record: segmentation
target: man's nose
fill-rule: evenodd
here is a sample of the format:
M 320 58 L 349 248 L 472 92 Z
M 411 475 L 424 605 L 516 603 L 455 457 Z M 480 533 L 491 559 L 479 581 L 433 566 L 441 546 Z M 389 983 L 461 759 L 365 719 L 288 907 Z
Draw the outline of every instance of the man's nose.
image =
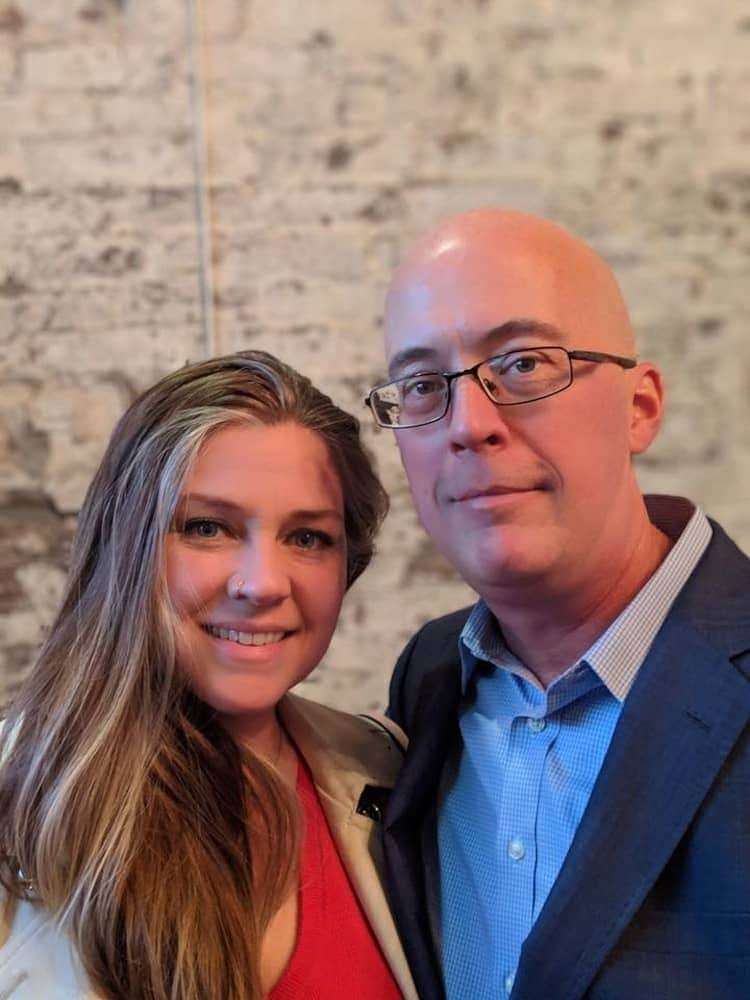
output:
M 269 607 L 280 603 L 291 594 L 291 583 L 283 553 L 277 542 L 257 542 L 243 546 L 236 568 L 227 581 L 227 594 L 234 599 L 247 601 L 259 607 Z
M 489 398 L 479 382 L 477 374 L 465 374 L 453 381 L 450 406 L 445 419 L 448 421 L 451 447 L 456 453 L 467 449 L 474 450 L 486 446 L 495 446 L 503 444 L 507 439 L 509 431 L 504 418 L 503 409 Z

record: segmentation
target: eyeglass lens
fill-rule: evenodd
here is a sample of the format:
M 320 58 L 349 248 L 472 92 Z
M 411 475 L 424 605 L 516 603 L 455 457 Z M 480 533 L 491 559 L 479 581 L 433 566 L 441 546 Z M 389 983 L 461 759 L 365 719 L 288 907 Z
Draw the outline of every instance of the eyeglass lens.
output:
M 500 405 L 532 401 L 557 392 L 571 384 L 571 367 L 567 353 L 563 348 L 545 347 L 518 350 L 489 359 L 476 367 L 476 375 L 488 396 Z M 373 407 L 379 421 L 387 426 L 413 426 L 439 419 L 447 410 L 451 377 L 438 373 L 421 373 L 396 380 L 373 391 L 372 398 Z

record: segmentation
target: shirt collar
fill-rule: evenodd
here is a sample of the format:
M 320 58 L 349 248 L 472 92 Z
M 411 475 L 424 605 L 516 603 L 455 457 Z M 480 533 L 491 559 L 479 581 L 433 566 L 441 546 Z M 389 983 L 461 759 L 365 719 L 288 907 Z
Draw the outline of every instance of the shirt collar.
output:
M 641 590 L 578 661 L 588 664 L 618 701 L 624 701 L 647 654 L 673 603 L 703 554 L 711 538 L 712 529 L 703 511 L 684 498 L 665 496 L 645 496 L 650 521 L 673 540 L 674 544 L 667 556 Z M 480 598 L 466 622 L 460 638 L 462 689 L 465 690 L 478 662 L 485 661 L 539 686 L 538 680 L 505 645 L 498 622 L 484 601 Z

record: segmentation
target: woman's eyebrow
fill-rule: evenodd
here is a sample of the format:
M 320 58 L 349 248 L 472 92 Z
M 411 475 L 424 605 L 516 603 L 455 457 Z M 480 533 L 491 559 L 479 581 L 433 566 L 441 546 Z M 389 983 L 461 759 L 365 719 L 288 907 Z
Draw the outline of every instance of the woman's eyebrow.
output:
M 226 499 L 199 493 L 189 493 L 182 498 L 178 507 L 182 512 L 188 504 L 194 502 L 209 507 L 225 511 L 229 514 L 245 516 L 246 512 L 242 506 Z M 342 513 L 335 508 L 321 507 L 319 508 L 302 508 L 289 511 L 286 516 L 291 520 L 298 520 L 319 521 L 327 519 L 344 520 Z
M 183 496 L 180 501 L 179 506 L 182 509 L 190 503 L 194 502 L 202 504 L 206 506 L 224 510 L 230 513 L 237 513 L 241 512 L 242 508 L 233 502 L 220 497 L 211 496 L 207 494 L 195 493 L 190 493 Z
M 298 521 L 315 522 L 334 519 L 339 522 L 343 522 L 344 518 L 343 514 L 335 508 L 313 508 L 311 509 L 301 509 L 290 511 L 287 515 L 288 521 Z

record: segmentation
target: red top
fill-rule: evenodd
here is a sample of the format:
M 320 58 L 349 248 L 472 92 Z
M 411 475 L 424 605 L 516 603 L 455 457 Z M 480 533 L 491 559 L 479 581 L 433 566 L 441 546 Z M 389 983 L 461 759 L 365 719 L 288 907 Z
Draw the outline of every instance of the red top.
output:
M 300 761 L 297 780 L 297 792 L 303 808 L 305 831 L 299 897 L 297 942 L 291 959 L 281 978 L 268 996 L 268 1000 L 365 1000 L 398 1000 L 402 996 L 378 946 L 342 864 L 306 766 Z

